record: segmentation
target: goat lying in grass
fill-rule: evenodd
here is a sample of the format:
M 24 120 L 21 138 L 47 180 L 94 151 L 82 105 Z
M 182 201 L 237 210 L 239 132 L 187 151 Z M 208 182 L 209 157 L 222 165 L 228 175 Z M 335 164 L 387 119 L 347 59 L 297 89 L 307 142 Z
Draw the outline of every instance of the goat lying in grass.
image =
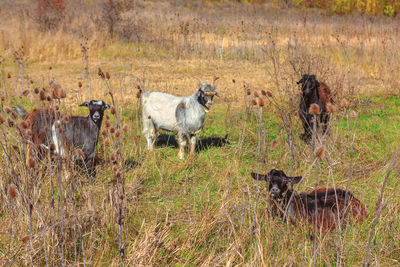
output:
M 330 119 L 330 114 L 333 110 L 333 100 L 331 96 L 331 90 L 325 83 L 317 81 L 315 75 L 304 74 L 301 80 L 296 83 L 301 85 L 302 92 L 299 109 L 299 115 L 303 125 L 304 130 L 304 134 L 302 135 L 302 139 L 308 142 L 312 135 L 314 124 L 313 119 L 313 115 L 309 112 L 311 104 L 315 104 L 318 106 L 316 124 L 317 131 L 321 122 L 323 124 L 322 129 L 324 134 L 327 130 L 328 123 Z
M 105 109 L 109 108 L 109 105 L 102 101 L 93 100 L 89 102 L 85 102 L 80 105 L 88 107 L 90 114 L 86 117 L 76 116 L 60 118 L 60 114 L 52 109 L 44 109 L 34 110 L 28 113 L 22 107 L 16 107 L 16 110 L 24 120 L 30 127 L 31 132 L 28 138 L 28 155 L 27 160 L 31 160 L 32 153 L 36 152 L 40 159 L 43 157 L 43 147 L 46 150 L 63 157 L 70 155 L 75 150 L 80 149 L 83 153 L 79 156 L 85 160 L 85 164 L 88 170 L 92 169 L 95 156 L 95 148 L 97 144 L 100 129 Z
M 343 219 L 343 213 L 345 213 L 345 218 L 350 214 L 357 220 L 361 222 L 366 216 L 365 206 L 349 192 L 341 189 L 325 188 L 319 188 L 317 191 L 317 198 L 315 198 L 315 192 L 298 194 L 289 189 L 288 185 L 299 183 L 303 177 L 289 177 L 282 171 L 273 169 L 266 175 L 251 173 L 251 175 L 254 179 L 263 180 L 267 182 L 269 186 L 269 191 L 271 198 L 271 203 L 275 214 L 282 216 L 288 204 L 288 216 L 293 223 L 296 220 L 304 220 L 311 224 L 315 224 L 315 214 L 317 210 L 317 226 L 319 230 L 325 231 L 334 229 L 339 224 L 339 218 Z M 288 202 L 293 194 L 292 201 Z
M 201 84 L 198 90 L 192 96 L 178 97 L 170 94 L 159 92 L 144 92 L 141 97 L 142 103 L 143 133 L 147 141 L 147 148 L 152 151 L 156 140 L 159 129 L 173 132 L 177 132 L 177 136 L 179 148 L 179 158 L 183 160 L 184 154 L 184 150 L 188 140 L 191 146 L 191 153 L 195 152 L 196 138 L 196 134 L 200 132 L 203 126 L 206 114 L 212 106 L 213 97 L 217 94 L 214 82 L 219 78 L 215 77 L 211 84 L 206 83 L 200 79 Z

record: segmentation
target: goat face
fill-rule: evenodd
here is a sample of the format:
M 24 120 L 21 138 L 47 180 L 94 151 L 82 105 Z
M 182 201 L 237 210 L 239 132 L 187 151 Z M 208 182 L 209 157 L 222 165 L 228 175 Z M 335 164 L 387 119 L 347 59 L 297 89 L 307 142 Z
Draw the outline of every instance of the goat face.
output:
M 306 98 L 308 96 L 312 95 L 313 91 L 318 89 L 320 85 L 318 81 L 317 82 L 316 77 L 317 76 L 313 75 L 304 74 L 301 80 L 296 83 L 298 84 L 302 84 L 302 93 L 304 98 Z
M 212 104 L 213 97 L 218 95 L 216 91 L 216 86 L 205 83 L 202 83 L 201 86 L 198 91 L 198 95 L 200 104 L 204 106 L 206 111 L 207 111 L 211 108 Z
M 80 105 L 81 106 L 85 106 L 89 108 L 90 114 L 91 115 L 89 115 L 92 121 L 97 125 L 101 125 L 102 119 L 104 114 L 104 110 L 110 108 L 110 106 L 103 101 L 102 100 L 96 101 L 98 100 L 92 100 L 89 102 L 85 102 Z
M 272 169 L 269 173 L 269 174 L 264 175 L 255 173 L 251 173 L 251 175 L 254 179 L 258 180 L 262 180 L 266 181 L 269 185 L 269 192 L 271 196 L 272 197 L 277 200 L 281 200 L 288 189 L 289 182 L 290 183 L 295 184 L 300 182 L 302 178 L 301 176 L 293 177 L 288 177 L 283 171 L 279 170 Z

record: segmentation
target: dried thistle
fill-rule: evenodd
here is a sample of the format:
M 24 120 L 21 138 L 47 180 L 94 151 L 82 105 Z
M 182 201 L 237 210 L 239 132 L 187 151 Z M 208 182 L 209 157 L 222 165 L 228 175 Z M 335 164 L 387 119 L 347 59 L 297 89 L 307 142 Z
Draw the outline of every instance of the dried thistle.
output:
M 105 124 L 106 128 L 109 128 L 111 124 L 110 124 L 109 120 L 105 120 Z
M 110 79 L 110 75 L 107 71 L 105 75 L 105 76 L 108 81 Z
M 108 138 L 107 138 L 104 140 L 104 144 L 107 148 L 110 144 L 110 139 Z
M 120 135 L 120 131 L 117 130 L 115 133 L 115 137 L 118 138 L 119 138 Z
M 247 89 L 246 93 L 248 96 L 251 95 L 251 90 L 249 89 Z
M 127 132 L 129 128 L 127 124 L 125 124 L 122 129 L 124 132 Z
M 78 87 L 81 88 L 82 86 L 82 82 L 80 80 L 78 83 Z
M 47 100 L 46 99 L 45 91 L 42 90 L 42 92 L 41 90 L 39 96 L 41 101 Z
M 11 108 L 7 107 L 4 107 L 4 112 L 8 114 L 12 111 Z
M 62 87 L 59 94 L 60 94 L 60 97 L 61 99 L 66 98 L 66 92 Z
M 28 128 L 28 123 L 25 121 L 21 121 L 20 126 L 21 128 L 26 129 Z
M 29 90 L 24 90 L 22 94 L 24 96 L 30 95 L 29 94 Z
M 257 101 L 254 99 L 252 99 L 252 105 L 255 105 L 253 106 L 257 105 Z
M 10 79 L 12 77 L 10 73 L 8 73 L 7 78 Z
M 105 76 L 101 69 L 102 68 L 98 68 L 98 75 L 103 79 L 105 79 Z
M 0 124 L 2 124 L 6 121 L 5 120 L 0 114 Z
M 334 113 L 336 110 L 335 104 L 334 106 L 332 103 L 327 103 L 326 107 L 328 112 L 330 113 Z
M 343 108 L 347 108 L 349 104 L 347 100 L 346 99 L 342 99 L 341 103 L 341 107 Z
M 253 94 L 256 99 L 257 97 L 258 99 L 259 95 L 257 91 L 254 91 L 254 94 Z
M 18 193 L 17 188 L 14 184 L 10 184 L 8 192 L 9 192 L 9 195 L 10 199 L 14 199 L 17 195 Z
M 28 167 L 30 168 L 34 168 L 35 166 L 35 162 L 33 158 L 28 158 Z
M 260 98 L 262 97 L 258 98 L 258 105 L 259 107 L 263 107 L 264 106 L 264 102 L 262 98 Z
M 266 96 L 266 91 L 265 90 L 261 90 L 261 94 L 264 96 Z
M 75 154 L 79 157 L 83 158 L 84 157 L 84 153 L 83 150 L 78 148 L 78 149 L 75 150 Z
M 268 97 L 273 97 L 273 94 L 269 91 L 266 92 L 266 93 Z
M 39 88 L 35 87 L 37 88 L 34 88 L 34 93 L 37 94 L 39 93 Z
M 113 165 L 112 170 L 114 171 L 112 172 L 117 172 L 118 168 L 118 166 L 117 165 Z
M 105 129 L 102 130 L 102 135 L 105 136 L 107 135 L 107 130 Z
M 275 140 L 274 139 L 271 143 L 270 148 L 271 151 L 274 151 L 277 146 L 278 142 Z
M 315 156 L 318 158 L 322 158 L 324 155 L 325 150 L 324 146 L 322 146 L 318 147 L 315 151 Z
M 320 110 L 319 106 L 316 104 L 314 103 L 310 105 L 309 112 L 310 114 L 315 115 L 319 114 Z
M 113 127 L 110 128 L 110 133 L 114 134 L 113 133 L 115 132 L 115 128 Z
M 112 108 L 111 106 L 110 113 L 114 115 L 116 112 L 114 105 Z
M 29 242 L 30 238 L 29 236 L 26 236 L 22 238 L 21 241 L 21 242 L 25 243 L 25 244 Z

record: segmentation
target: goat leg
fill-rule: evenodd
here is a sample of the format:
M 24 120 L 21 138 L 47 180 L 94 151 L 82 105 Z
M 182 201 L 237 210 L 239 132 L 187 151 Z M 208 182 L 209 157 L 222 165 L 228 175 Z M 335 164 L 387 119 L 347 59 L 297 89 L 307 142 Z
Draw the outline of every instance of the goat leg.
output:
M 196 140 L 196 135 L 191 135 L 189 139 L 190 141 L 191 147 L 190 152 L 191 154 L 195 152 Z
M 179 159 L 183 159 L 184 157 L 184 153 L 185 147 L 187 143 L 186 137 L 180 133 L 178 133 L 178 139 L 179 151 L 178 155 Z

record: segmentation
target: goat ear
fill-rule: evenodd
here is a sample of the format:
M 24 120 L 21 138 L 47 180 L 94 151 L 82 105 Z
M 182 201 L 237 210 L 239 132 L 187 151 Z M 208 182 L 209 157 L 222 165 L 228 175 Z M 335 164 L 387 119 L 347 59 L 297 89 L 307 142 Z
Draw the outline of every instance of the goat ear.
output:
M 259 179 L 257 180 L 262 180 L 266 181 L 268 180 L 268 176 L 266 175 L 259 174 L 252 172 L 251 174 L 252 178 L 256 180 Z
M 297 177 L 287 177 L 290 179 L 290 183 L 295 184 L 299 183 L 302 179 L 304 177 L 300 176 L 295 176 Z
M 81 104 L 80 105 L 80 106 L 84 106 L 88 107 L 89 106 L 89 102 L 85 102 Z
M 298 84 L 300 84 L 304 82 L 305 80 L 303 76 L 297 83 Z

